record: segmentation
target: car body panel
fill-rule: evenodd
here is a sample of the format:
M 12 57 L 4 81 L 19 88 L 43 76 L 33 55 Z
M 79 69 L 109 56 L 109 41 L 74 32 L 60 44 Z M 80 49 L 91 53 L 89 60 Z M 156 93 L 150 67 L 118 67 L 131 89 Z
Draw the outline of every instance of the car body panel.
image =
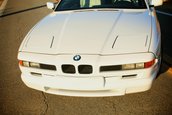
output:
M 34 26 L 26 36 L 21 44 L 18 54 L 19 63 L 19 67 L 22 73 L 21 76 L 22 80 L 28 87 L 48 93 L 57 95 L 76 96 L 90 97 L 109 96 L 116 96 L 145 91 L 150 89 L 153 82 L 157 75 L 160 68 L 161 60 L 161 33 L 159 23 L 156 16 L 155 9 L 149 6 L 149 2 L 145 0 L 147 8 L 134 9 L 116 8 L 101 8 L 85 9 L 61 11 L 55 11 L 44 18 Z M 101 70 L 101 67 L 105 67 L 107 71 Z M 132 68 L 124 69 L 126 65 Z M 47 67 L 45 68 L 41 68 L 41 64 Z M 142 67 L 140 68 L 136 68 L 136 64 Z M 72 73 L 68 72 L 71 68 L 72 66 Z M 62 67 L 67 64 L 67 68 Z M 80 58 L 75 59 L 76 55 Z M 30 66 L 32 62 L 34 66 Z M 52 65 L 55 69 L 51 69 Z M 83 70 L 88 72 L 80 72 Z M 66 72 L 62 69 L 68 70 Z M 144 66 L 148 64 L 148 67 Z M 25 61 L 26 65 L 23 64 Z
M 151 17 L 146 9 L 141 11 L 136 12 L 112 11 L 101 11 L 79 12 L 57 13 L 51 14 L 48 16 L 37 25 L 32 32 L 32 36 L 28 35 L 26 39 L 28 39 L 23 48 L 22 51 L 35 53 L 52 54 L 71 54 L 76 52 L 80 54 L 110 54 L 131 53 L 144 52 L 148 51 L 150 41 L 151 29 Z M 135 42 L 128 42 L 132 39 Z M 46 32 L 48 34 L 41 34 Z M 128 19 L 126 23 L 125 19 Z M 46 28 L 49 26 L 51 28 Z M 72 27 L 76 27 L 75 29 Z

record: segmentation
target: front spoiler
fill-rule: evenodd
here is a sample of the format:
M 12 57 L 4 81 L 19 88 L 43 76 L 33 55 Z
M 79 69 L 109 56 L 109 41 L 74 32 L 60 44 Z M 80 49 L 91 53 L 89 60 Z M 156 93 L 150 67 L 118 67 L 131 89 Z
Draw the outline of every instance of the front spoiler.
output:
M 83 80 L 79 79 L 81 78 L 76 78 L 79 80 L 72 80 L 72 79 L 68 77 L 65 81 L 65 79 L 57 79 L 59 78 L 50 79 L 44 78 L 42 79 L 38 77 L 38 78 L 31 76 L 25 76 L 23 73 L 22 76 L 21 75 L 23 81 L 28 87 L 45 92 L 47 93 L 59 95 L 72 96 L 92 97 L 118 96 L 127 94 L 129 93 L 142 92 L 150 89 L 154 78 L 156 77 L 156 72 L 155 74 L 149 77 L 144 78 L 140 79 L 135 78 L 131 79 L 117 79 L 114 77 L 106 78 L 100 77 L 88 79 L 86 78 L 82 78 Z

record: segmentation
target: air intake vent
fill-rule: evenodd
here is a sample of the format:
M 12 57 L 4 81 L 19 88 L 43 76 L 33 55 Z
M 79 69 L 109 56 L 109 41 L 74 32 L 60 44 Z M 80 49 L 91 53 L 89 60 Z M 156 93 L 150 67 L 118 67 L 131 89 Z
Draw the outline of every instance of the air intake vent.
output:
M 75 68 L 73 65 L 62 65 L 62 71 L 65 73 L 72 74 L 76 73 Z
M 92 66 L 90 65 L 79 65 L 78 68 L 79 73 L 82 74 L 91 74 L 93 70 Z

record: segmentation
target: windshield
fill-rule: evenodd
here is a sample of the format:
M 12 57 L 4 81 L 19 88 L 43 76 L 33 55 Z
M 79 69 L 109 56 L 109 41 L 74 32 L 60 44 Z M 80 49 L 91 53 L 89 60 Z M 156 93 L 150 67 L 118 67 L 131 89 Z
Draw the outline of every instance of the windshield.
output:
M 108 8 L 118 8 L 131 9 L 146 8 L 146 5 L 144 0 L 61 0 L 61 1 L 55 11 L 73 10 L 87 9 Z

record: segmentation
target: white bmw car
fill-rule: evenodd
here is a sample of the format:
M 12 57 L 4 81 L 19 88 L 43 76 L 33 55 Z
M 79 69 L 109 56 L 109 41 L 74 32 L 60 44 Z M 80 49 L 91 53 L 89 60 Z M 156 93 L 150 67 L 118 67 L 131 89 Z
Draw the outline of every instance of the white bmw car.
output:
M 159 70 L 161 61 L 161 36 L 159 24 L 156 15 L 154 7 L 162 4 L 162 0 L 86 0 L 61 0 L 59 4 L 56 5 L 48 1 L 47 8 L 55 10 L 43 19 L 31 29 L 24 39 L 19 49 L 18 55 L 20 71 L 22 72 L 21 77 L 23 81 L 28 87 L 48 93 L 60 95 L 73 96 L 88 96 L 92 97 L 97 96 L 115 96 L 124 95 L 130 93 L 141 92 L 150 89 L 154 79 L 155 79 Z

